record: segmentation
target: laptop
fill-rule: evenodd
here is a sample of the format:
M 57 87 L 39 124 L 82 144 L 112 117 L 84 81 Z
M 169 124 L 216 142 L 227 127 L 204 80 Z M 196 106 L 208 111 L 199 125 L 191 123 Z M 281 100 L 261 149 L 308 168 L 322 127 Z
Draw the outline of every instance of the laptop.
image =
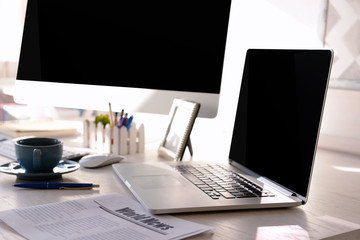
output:
M 224 210 L 268 208 L 293 207 L 307 203 L 312 170 L 314 163 L 318 137 L 333 55 L 332 50 L 256 49 L 248 49 L 246 56 L 239 98 L 229 154 L 229 159 L 223 159 L 220 164 L 194 161 L 172 162 L 121 163 L 112 165 L 114 171 L 144 207 L 154 214 Z

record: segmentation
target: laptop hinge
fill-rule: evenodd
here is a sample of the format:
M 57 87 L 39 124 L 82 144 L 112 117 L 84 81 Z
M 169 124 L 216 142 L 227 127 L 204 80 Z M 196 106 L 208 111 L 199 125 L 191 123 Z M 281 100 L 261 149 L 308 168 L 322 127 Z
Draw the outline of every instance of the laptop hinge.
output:
M 278 191 L 287 196 L 291 196 L 298 197 L 298 195 L 296 193 L 292 192 L 277 184 L 276 184 L 270 180 L 266 179 L 268 178 L 263 177 L 260 177 L 256 179 L 258 180 L 268 185 L 269 185 L 274 188 Z
M 270 186 L 280 192 L 284 195 L 290 197 L 296 198 L 302 200 L 303 202 L 303 198 L 294 192 L 289 190 L 286 188 L 276 183 L 265 177 L 260 176 L 252 171 L 246 168 L 240 164 L 230 159 L 229 160 L 231 165 L 235 167 L 237 169 L 243 172 L 248 175 L 252 176 L 255 179 Z

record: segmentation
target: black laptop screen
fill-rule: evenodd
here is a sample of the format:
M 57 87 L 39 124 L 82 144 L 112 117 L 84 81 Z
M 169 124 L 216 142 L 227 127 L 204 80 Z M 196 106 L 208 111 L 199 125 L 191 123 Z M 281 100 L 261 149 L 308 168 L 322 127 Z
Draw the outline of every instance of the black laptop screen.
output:
M 331 50 L 270 50 L 250 49 L 247 53 L 244 69 L 230 153 L 230 159 L 239 163 L 252 171 L 276 182 L 296 193 L 306 197 L 309 184 L 322 112 L 332 55 Z

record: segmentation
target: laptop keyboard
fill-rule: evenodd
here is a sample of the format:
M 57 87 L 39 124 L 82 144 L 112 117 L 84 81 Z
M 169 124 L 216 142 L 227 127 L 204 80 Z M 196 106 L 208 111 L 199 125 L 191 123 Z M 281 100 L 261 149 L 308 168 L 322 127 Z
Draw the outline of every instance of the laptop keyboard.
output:
M 178 165 L 174 168 L 197 187 L 213 199 L 233 199 L 238 198 L 261 197 L 272 197 L 276 195 L 268 191 L 264 191 L 261 187 L 251 182 L 233 171 L 229 170 L 222 166 L 217 164 L 208 164 L 204 165 Z

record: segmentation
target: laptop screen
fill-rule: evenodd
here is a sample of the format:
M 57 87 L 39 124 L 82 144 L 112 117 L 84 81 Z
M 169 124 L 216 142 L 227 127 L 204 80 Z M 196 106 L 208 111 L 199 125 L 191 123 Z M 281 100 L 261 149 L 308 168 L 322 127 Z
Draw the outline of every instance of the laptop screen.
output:
M 230 159 L 244 166 L 254 172 L 265 177 L 306 198 L 308 189 L 322 113 L 332 59 L 332 50 L 273 50 L 251 49 L 247 53 L 244 69 L 230 153 Z

